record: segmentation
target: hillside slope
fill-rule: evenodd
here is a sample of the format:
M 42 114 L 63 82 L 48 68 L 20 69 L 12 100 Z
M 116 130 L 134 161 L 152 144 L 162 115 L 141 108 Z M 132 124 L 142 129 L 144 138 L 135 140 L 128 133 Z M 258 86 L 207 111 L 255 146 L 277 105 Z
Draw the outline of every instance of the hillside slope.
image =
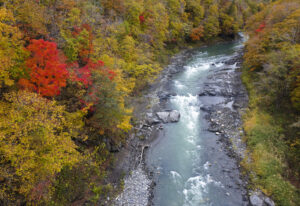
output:
M 246 48 L 243 76 L 244 82 L 248 88 L 250 100 L 250 105 L 248 113 L 244 118 L 244 127 L 246 134 L 245 139 L 247 142 L 251 156 L 250 164 L 248 160 L 244 160 L 245 167 L 252 171 L 251 176 L 252 183 L 268 195 L 272 196 L 279 206 L 298 205 L 300 201 L 299 197 L 300 147 L 299 113 L 300 109 L 300 86 L 300 6 L 299 1 L 293 0 L 280 0 L 268 5 L 261 11 L 250 18 L 246 24 L 246 28 L 250 37 L 247 43 Z

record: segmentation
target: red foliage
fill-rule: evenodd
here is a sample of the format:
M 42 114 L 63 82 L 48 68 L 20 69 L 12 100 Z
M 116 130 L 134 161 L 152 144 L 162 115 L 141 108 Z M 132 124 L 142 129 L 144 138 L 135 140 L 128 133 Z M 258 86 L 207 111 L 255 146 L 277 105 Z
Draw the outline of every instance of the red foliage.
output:
M 79 68 L 79 67 L 78 63 L 74 63 L 71 65 L 73 73 L 72 74 L 71 79 L 74 81 L 80 82 L 87 88 L 93 84 L 92 79 L 92 72 L 98 69 L 101 69 L 101 72 L 111 80 L 113 80 L 116 75 L 115 72 L 112 71 L 106 68 L 104 68 L 104 62 L 100 60 L 95 63 L 91 61 L 87 61 L 89 62 L 83 67 Z
M 79 100 L 82 105 L 83 110 L 88 108 L 89 113 L 90 112 L 94 112 L 95 111 L 95 107 L 94 105 L 98 104 L 100 100 L 98 96 L 100 88 L 98 87 L 105 87 L 106 86 L 102 85 L 107 83 L 106 81 L 102 81 L 98 79 L 95 83 L 93 77 L 93 72 L 96 72 L 101 75 L 105 80 L 106 77 L 109 81 L 113 81 L 117 74 L 113 71 L 109 70 L 108 68 L 104 67 L 104 62 L 99 60 L 95 63 L 91 61 L 87 61 L 89 62 L 84 66 L 80 68 L 78 64 L 79 63 L 73 63 L 70 68 L 69 66 L 71 76 L 71 80 L 75 82 L 79 82 L 82 86 L 84 86 L 87 92 L 87 93 L 84 99 Z
M 66 80 L 68 77 L 68 72 L 66 68 L 66 65 L 60 62 L 56 43 L 42 40 L 43 39 L 37 40 L 32 39 L 27 49 L 32 55 L 26 60 L 27 71 L 29 75 L 29 79 L 24 78 L 19 80 L 19 83 L 22 87 L 31 91 L 35 91 L 43 96 L 54 96 L 60 94 L 60 88 L 66 86 Z
M 145 22 L 145 18 L 143 14 L 142 13 L 139 17 L 140 24 L 143 24 Z
M 260 32 L 265 28 L 266 24 L 264 22 L 260 24 L 259 28 L 255 30 L 256 33 Z

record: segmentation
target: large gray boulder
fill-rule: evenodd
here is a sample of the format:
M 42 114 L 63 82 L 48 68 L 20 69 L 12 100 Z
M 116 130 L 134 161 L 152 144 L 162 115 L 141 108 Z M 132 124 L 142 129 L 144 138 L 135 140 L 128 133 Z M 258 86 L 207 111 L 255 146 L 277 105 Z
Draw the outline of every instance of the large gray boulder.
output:
M 159 120 L 163 122 L 164 123 L 171 123 L 178 122 L 180 118 L 180 113 L 176 110 L 171 110 L 173 111 L 157 112 L 156 114 Z
M 154 115 L 152 114 L 154 113 L 147 113 L 146 116 L 146 120 L 147 124 L 152 125 L 161 123 L 161 121 Z
M 169 114 L 171 113 L 167 112 L 157 112 L 156 114 L 160 120 L 164 123 L 168 123 L 169 121 Z
M 169 118 L 170 122 L 178 122 L 180 118 L 180 113 L 176 110 L 174 110 L 169 113 Z

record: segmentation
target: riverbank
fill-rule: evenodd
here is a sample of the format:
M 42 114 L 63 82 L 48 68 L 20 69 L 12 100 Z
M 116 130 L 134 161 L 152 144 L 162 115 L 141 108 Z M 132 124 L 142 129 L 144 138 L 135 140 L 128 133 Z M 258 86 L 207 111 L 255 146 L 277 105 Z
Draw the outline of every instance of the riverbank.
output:
M 297 114 L 292 111 L 290 106 L 283 109 L 278 109 L 273 105 L 271 106 L 264 104 L 262 98 L 268 98 L 267 95 L 263 97 L 258 91 L 260 81 L 255 74 L 246 66 L 243 69 L 242 79 L 249 93 L 249 107 L 243 118 L 245 134 L 244 141 L 247 142 L 247 148 L 249 155 L 243 160 L 242 165 L 249 173 L 249 178 L 251 183 L 250 188 L 256 191 L 255 187 L 261 189 L 252 193 L 261 195 L 262 191 L 273 199 L 279 206 L 290 206 L 299 205 L 300 200 L 299 191 L 299 174 L 296 169 L 299 164 L 296 163 L 298 159 L 295 156 L 297 146 L 290 143 L 288 139 L 297 139 L 297 134 L 299 134 L 299 126 L 297 126 Z

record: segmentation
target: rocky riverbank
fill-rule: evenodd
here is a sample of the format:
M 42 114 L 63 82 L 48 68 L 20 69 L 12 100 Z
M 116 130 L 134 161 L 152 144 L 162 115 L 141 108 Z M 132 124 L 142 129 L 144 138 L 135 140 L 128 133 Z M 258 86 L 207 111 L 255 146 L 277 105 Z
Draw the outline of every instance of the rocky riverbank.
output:
M 245 158 L 246 146 L 242 139 L 243 133 L 242 124 L 242 120 L 241 118 L 248 104 L 248 98 L 246 90 L 242 83 L 240 76 L 241 75 L 240 66 L 242 62 L 242 49 L 238 55 L 222 63 L 226 65 L 223 69 L 213 70 L 213 73 L 208 76 L 202 87 L 203 88 L 198 97 L 204 101 L 202 102 L 208 102 L 209 99 L 218 98 L 218 102 L 211 101 L 207 104 L 201 106 L 200 109 L 206 113 L 205 117 L 209 123 L 208 131 L 213 132 L 220 137 L 220 140 L 227 145 L 227 149 L 231 156 L 237 157 L 239 159 Z
M 247 108 L 248 104 L 248 97 L 247 92 L 241 80 L 241 70 L 243 51 L 241 50 L 238 55 L 226 61 L 220 62 L 228 66 L 222 69 L 213 71 L 213 74 L 209 75 L 206 82 L 204 82 L 203 89 L 199 94 L 200 98 L 218 97 L 218 103 L 209 105 L 203 105 L 199 108 L 206 113 L 205 117 L 209 122 L 208 131 L 212 132 L 219 136 L 221 142 L 226 145 L 228 156 L 232 157 L 240 161 L 244 159 L 247 154 L 245 141 L 244 143 L 242 139 L 244 132 L 242 126 L 242 116 Z M 255 206 L 276 206 L 270 198 L 266 196 L 259 190 L 248 191 L 248 194 L 250 205 Z M 244 181 L 243 184 L 245 188 L 248 183 L 247 176 L 243 176 Z M 229 169 L 224 172 L 230 173 Z

